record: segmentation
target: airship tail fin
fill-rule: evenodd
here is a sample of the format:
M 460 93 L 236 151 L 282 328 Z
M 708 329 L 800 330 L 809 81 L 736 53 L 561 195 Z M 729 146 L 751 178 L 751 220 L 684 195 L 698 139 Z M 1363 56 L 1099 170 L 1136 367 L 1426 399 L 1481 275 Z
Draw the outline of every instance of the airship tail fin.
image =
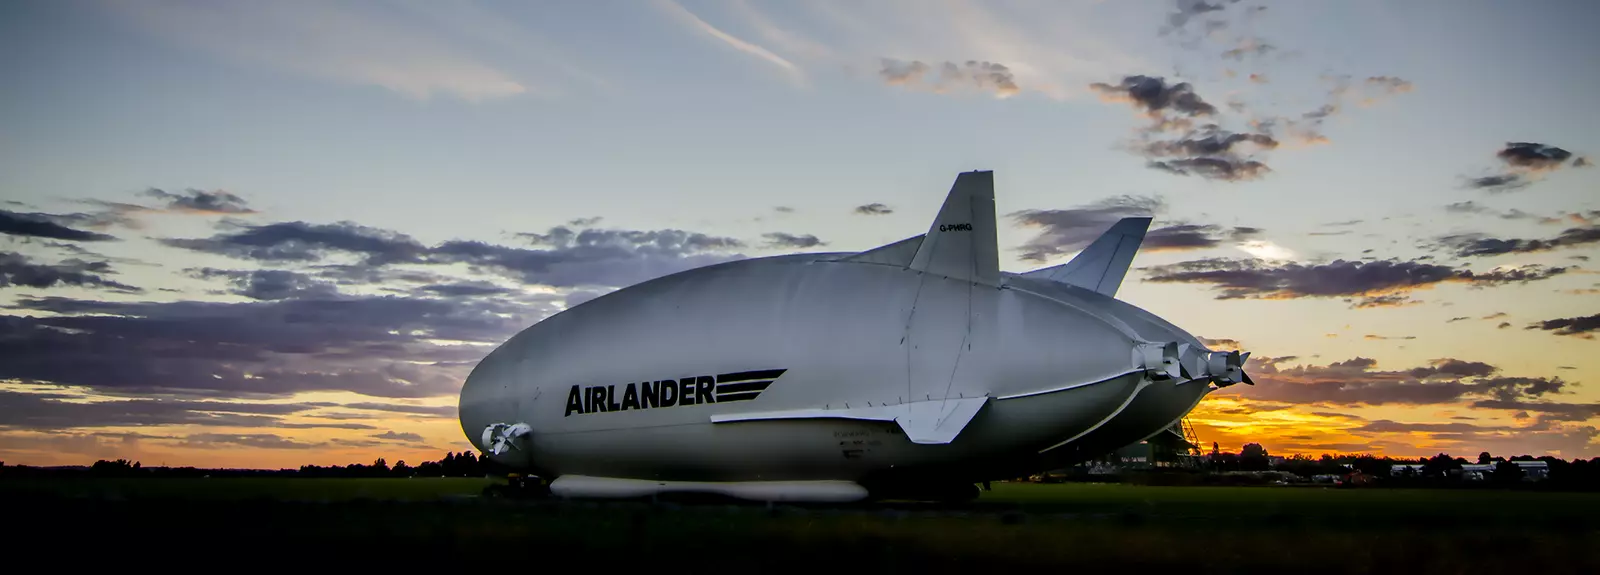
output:
M 993 171 L 973 171 L 959 174 L 938 215 L 916 251 L 909 265 L 911 269 L 998 287 L 1000 280 L 998 258 Z
M 1023 277 L 1050 280 L 1073 285 L 1098 292 L 1104 295 L 1114 297 L 1142 242 L 1152 218 L 1148 217 L 1131 217 L 1121 219 L 1068 263 L 1024 273 Z

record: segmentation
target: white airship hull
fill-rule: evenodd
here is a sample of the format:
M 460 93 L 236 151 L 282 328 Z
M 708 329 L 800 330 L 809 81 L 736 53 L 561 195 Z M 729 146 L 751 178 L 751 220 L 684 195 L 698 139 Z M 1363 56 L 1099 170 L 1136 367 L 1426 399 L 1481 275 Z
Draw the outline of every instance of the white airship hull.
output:
M 574 497 L 627 497 L 676 492 L 715 493 L 749 499 L 839 501 L 894 494 L 895 487 L 932 479 L 951 484 L 1017 476 L 1056 462 L 1103 453 L 1154 434 L 1191 409 L 1216 377 L 1199 340 L 1158 318 L 1110 297 L 1133 255 L 1112 231 L 1070 264 L 1021 276 L 999 273 L 994 253 L 992 179 L 982 172 L 963 174 L 929 234 L 859 254 L 803 254 L 731 262 L 665 276 L 600 297 L 546 319 L 512 338 L 478 364 L 461 392 L 460 416 L 464 431 L 488 457 L 551 479 L 553 494 Z

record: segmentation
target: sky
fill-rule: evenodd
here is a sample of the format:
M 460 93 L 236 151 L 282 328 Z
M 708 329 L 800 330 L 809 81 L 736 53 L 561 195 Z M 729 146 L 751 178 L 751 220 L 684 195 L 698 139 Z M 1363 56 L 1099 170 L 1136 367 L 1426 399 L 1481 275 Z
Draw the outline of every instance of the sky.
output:
M 640 0 L 623 2 L 18 0 L 0 7 L 0 462 L 50 466 L 124 457 L 152 465 L 267 468 L 428 459 L 471 448 L 455 417 L 455 395 L 475 362 L 511 335 L 564 308 L 643 280 L 715 262 L 807 251 L 856 252 L 925 232 L 957 172 L 994 170 L 1002 269 L 1016 273 L 1064 262 L 1120 217 L 1152 215 L 1155 222 L 1118 296 L 1226 349 L 1245 349 L 1255 382 L 1214 392 L 1189 416 L 1202 443 L 1232 450 L 1253 441 L 1276 453 L 1600 455 L 1600 261 L 1600 186 L 1595 22 L 1600 4 L 1575 0 L 1282 1 Z

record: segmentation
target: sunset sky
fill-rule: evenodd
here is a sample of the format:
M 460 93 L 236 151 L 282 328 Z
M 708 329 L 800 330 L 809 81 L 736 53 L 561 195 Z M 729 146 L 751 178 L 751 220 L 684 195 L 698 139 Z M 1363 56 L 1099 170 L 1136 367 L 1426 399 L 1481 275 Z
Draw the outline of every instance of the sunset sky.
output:
M 1248 369 L 1258 384 L 1217 391 L 1190 416 L 1202 441 L 1229 450 L 1257 441 L 1274 454 L 1341 452 L 1600 456 L 1600 232 L 1597 2 L 1581 0 L 1256 1 L 633 0 L 629 2 L 12 0 L 0 7 L 0 456 L 8 464 L 84 464 L 120 456 L 152 464 L 263 468 L 428 459 L 471 448 L 455 418 L 455 395 L 471 366 L 504 339 L 562 308 L 641 280 L 713 262 L 802 251 L 858 251 L 924 232 L 959 171 L 995 170 L 1003 270 L 1019 272 L 1066 261 L 1119 217 L 1154 214 L 1151 234 L 1118 296 L 1217 344 L 1253 352 Z

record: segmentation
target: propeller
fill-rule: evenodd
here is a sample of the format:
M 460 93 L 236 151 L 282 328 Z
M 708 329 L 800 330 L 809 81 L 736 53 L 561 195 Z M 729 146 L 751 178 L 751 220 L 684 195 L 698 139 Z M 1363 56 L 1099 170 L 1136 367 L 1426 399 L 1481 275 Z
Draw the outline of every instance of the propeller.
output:
M 1157 343 L 1141 343 L 1136 346 L 1134 352 L 1134 359 L 1137 365 L 1144 370 L 1152 379 L 1160 381 L 1183 378 L 1187 378 L 1187 371 L 1182 364 L 1182 356 L 1189 348 L 1188 344 L 1181 344 L 1177 342 L 1168 342 L 1163 344 Z
M 482 442 L 487 451 L 494 455 L 498 455 L 513 449 L 521 449 L 514 441 L 531 433 L 531 427 L 525 423 L 510 424 L 500 423 L 494 423 L 485 427 L 482 433 Z
M 1210 352 L 1206 357 L 1206 369 L 1212 383 L 1216 383 L 1220 387 L 1226 387 L 1240 382 L 1255 386 L 1254 380 L 1242 369 L 1250 354 L 1250 352 L 1240 352 L 1235 350 L 1227 352 Z

